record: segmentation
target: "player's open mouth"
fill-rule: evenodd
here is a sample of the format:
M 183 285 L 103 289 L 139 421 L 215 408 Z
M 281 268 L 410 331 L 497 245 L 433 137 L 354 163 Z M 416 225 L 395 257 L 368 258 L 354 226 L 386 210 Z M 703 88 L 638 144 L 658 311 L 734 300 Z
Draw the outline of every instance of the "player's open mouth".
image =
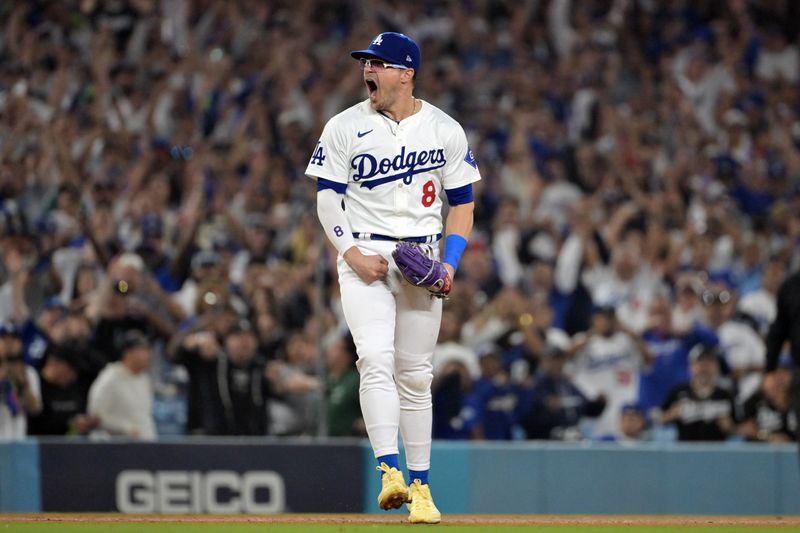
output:
M 377 83 L 373 80 L 365 80 L 365 82 L 368 92 L 370 98 L 372 98 L 376 95 L 378 88 Z

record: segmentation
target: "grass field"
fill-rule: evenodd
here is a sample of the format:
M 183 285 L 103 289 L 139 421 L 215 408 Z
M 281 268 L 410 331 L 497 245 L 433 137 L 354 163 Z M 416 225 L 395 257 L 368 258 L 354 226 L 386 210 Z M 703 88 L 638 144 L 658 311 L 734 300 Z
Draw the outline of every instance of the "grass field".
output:
M 532 531 L 538 533 L 610 533 L 618 531 L 626 533 L 700 533 L 709 532 L 734 533 L 751 533 L 765 531 L 800 532 L 800 517 L 699 517 L 643 516 L 629 517 L 607 516 L 501 516 L 471 515 L 445 516 L 442 523 L 436 526 L 407 525 L 401 517 L 388 517 L 377 515 L 285 515 L 263 516 L 139 516 L 108 514 L 99 515 L 61 514 L 36 514 L 32 515 L 0 515 L 0 533 L 88 533 L 112 531 L 116 533 L 152 532 L 157 533 L 300 533 L 395 532 L 437 528 L 446 533 L 471 533 L 486 532 L 519 533 Z

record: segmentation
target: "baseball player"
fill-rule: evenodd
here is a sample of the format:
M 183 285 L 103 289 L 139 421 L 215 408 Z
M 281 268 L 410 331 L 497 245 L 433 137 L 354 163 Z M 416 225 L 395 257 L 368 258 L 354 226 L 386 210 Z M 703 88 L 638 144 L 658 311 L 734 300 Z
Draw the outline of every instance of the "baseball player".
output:
M 473 225 L 473 183 L 481 178 L 462 127 L 441 110 L 413 95 L 415 79 L 420 69 L 420 50 L 414 41 L 401 33 L 385 32 L 375 37 L 367 49 L 350 53 L 360 63 L 368 98 L 333 117 L 326 125 L 305 172 L 317 181 L 318 216 L 327 236 L 338 251 L 338 272 L 344 313 L 357 347 L 360 382 L 360 403 L 370 441 L 382 475 L 382 489 L 377 499 L 381 509 L 394 509 L 407 503 L 411 523 L 438 523 L 442 517 L 433 502 L 428 484 L 432 425 L 432 356 L 440 324 L 443 296 L 447 294 Z M 407 486 L 399 468 L 398 428 L 404 442 L 411 486 Z M 442 190 L 449 204 L 443 260 L 439 261 L 439 242 L 442 237 Z

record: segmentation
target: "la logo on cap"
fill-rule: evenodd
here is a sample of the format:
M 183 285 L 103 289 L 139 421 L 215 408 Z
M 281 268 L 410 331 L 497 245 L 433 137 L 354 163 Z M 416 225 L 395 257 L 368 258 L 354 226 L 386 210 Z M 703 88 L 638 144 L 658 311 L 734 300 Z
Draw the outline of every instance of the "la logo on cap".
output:
M 407 62 L 412 62 L 412 59 L 409 54 L 408 56 L 407 54 L 406 59 Z
M 383 34 L 380 34 L 373 40 L 371 44 L 374 45 L 378 46 L 382 44 L 382 40 Z

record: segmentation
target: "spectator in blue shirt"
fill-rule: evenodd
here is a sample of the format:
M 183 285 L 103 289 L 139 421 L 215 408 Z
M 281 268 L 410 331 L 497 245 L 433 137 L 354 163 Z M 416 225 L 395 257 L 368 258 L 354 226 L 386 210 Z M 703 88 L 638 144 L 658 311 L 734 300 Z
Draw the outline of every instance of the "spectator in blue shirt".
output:
M 714 331 L 695 322 L 685 330 L 676 330 L 672 323 L 672 310 L 668 299 L 662 298 L 653 301 L 650 306 L 648 326 L 644 332 L 643 337 L 653 356 L 653 363 L 642 372 L 640 379 L 639 403 L 646 412 L 659 407 L 663 404 L 671 390 L 678 385 L 689 381 L 689 366 L 688 355 L 692 347 L 700 343 L 713 348 L 719 344 L 719 340 Z
M 503 367 L 502 357 L 497 346 L 490 345 L 481 349 L 480 360 L 481 376 L 475 381 L 472 394 L 466 399 L 467 406 L 474 408 L 478 415 L 479 423 L 477 427 L 480 437 L 491 440 L 506 440 L 511 439 L 514 420 L 514 413 L 517 405 L 518 393 L 507 372 Z
M 589 399 L 581 393 L 564 372 L 567 357 L 565 352 L 559 348 L 549 347 L 544 353 L 541 361 L 537 378 L 532 388 L 522 394 L 518 411 L 519 421 L 529 439 L 575 440 L 581 437 L 578 426 L 582 417 L 595 417 L 600 415 L 605 408 L 606 400 L 602 395 L 594 399 Z

